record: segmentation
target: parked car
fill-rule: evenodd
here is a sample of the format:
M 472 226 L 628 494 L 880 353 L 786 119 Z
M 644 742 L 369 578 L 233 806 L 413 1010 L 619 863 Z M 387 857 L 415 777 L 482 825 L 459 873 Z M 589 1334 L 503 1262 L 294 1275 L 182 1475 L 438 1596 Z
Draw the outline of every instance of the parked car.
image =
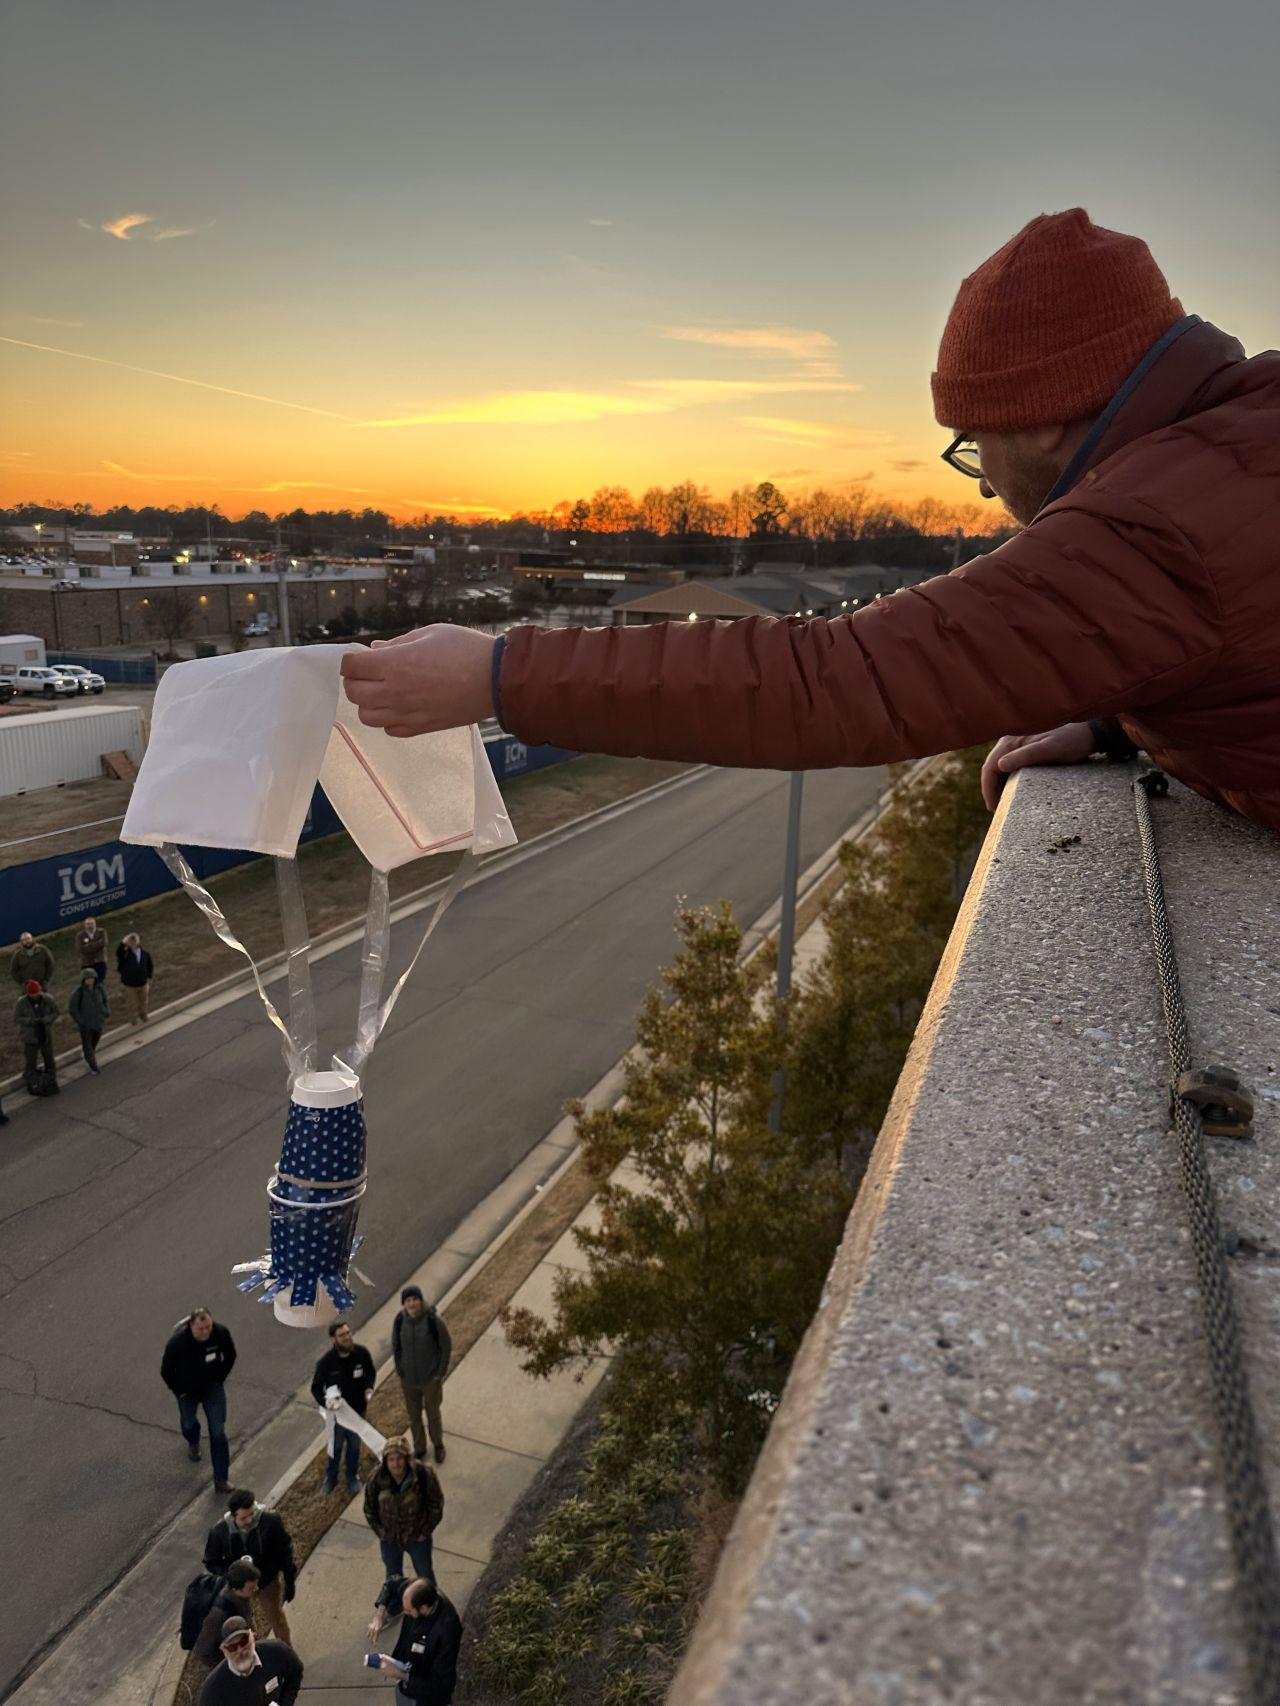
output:
M 18 667 L 13 678 L 19 692 L 28 695 L 39 695 L 49 699 L 60 697 L 78 696 L 80 689 L 75 679 L 51 667 L 27 666 Z
M 100 694 L 105 690 L 105 677 L 82 666 L 71 664 L 58 664 L 52 666 L 59 674 L 69 677 L 76 683 L 78 691 L 83 694 L 91 693 Z
M 5 704 L 18 697 L 18 689 L 11 679 L 7 677 L 0 677 L 0 704 Z

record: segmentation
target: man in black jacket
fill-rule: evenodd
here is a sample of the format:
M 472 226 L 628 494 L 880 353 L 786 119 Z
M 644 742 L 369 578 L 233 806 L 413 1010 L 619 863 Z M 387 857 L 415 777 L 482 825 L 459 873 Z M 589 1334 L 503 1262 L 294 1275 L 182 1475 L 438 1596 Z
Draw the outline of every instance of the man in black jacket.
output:
M 199 1706 L 295 1706 L 304 1675 L 302 1663 L 287 1644 L 271 1639 L 257 1641 L 246 1620 L 240 1617 L 231 1617 L 223 1625 L 220 1646 L 223 1658 L 206 1680 L 199 1696 Z
M 431 1580 L 420 1577 L 409 1585 L 403 1599 L 404 1619 L 391 1656 L 409 1667 L 407 1675 L 397 1684 L 396 1700 L 424 1706 L 450 1706 L 456 1681 L 457 1663 L 463 1627 L 456 1609 Z
M 368 1350 L 355 1342 L 350 1326 L 345 1320 L 330 1324 L 331 1349 L 317 1362 L 310 1390 L 317 1404 L 331 1410 L 343 1399 L 357 1415 L 364 1417 L 374 1382 L 374 1363 Z M 349 1493 L 359 1492 L 362 1486 L 357 1476 L 361 1438 L 335 1421 L 333 1442 L 323 1485 L 323 1492 L 330 1493 L 336 1490 L 340 1460 L 345 1447 L 346 1486 Z
M 256 1565 L 260 1576 L 257 1598 L 274 1636 L 292 1647 L 292 1636 L 284 1606 L 293 1600 L 296 1586 L 296 1571 L 291 1538 L 280 1516 L 257 1503 L 251 1490 L 241 1489 L 231 1492 L 225 1516 L 209 1531 L 204 1550 L 203 1567 L 210 1574 L 226 1576 L 233 1562 L 246 1561 Z
M 215 1490 L 229 1494 L 229 1446 L 225 1430 L 227 1408 L 224 1383 L 234 1365 L 237 1353 L 229 1329 L 215 1322 L 209 1310 L 199 1306 L 179 1325 L 165 1345 L 160 1376 L 177 1398 L 181 1428 L 192 1462 L 199 1461 L 201 1433 L 198 1410 L 203 1407 L 208 1427 Z
M 154 963 L 149 951 L 142 947 L 138 934 L 134 932 L 126 935 L 117 946 L 116 955 L 118 973 L 126 992 L 131 1023 L 142 1023 L 148 1019 L 149 985 L 154 973 Z
M 395 1371 L 399 1378 L 412 1432 L 414 1455 L 425 1463 L 429 1431 L 436 1463 L 444 1462 L 446 1454 L 442 1427 L 441 1406 L 444 1380 L 448 1372 L 453 1347 L 448 1329 L 434 1307 L 426 1302 L 420 1287 L 410 1283 L 401 1292 L 402 1307 L 395 1317 L 391 1334 Z M 425 1410 L 426 1432 L 422 1424 Z
M 193 1657 L 206 1666 L 216 1665 L 225 1624 L 228 1618 L 250 1619 L 252 1611 L 252 1603 L 258 1591 L 259 1572 L 253 1564 L 238 1560 L 229 1566 L 225 1585 L 208 1611 L 192 1649 Z

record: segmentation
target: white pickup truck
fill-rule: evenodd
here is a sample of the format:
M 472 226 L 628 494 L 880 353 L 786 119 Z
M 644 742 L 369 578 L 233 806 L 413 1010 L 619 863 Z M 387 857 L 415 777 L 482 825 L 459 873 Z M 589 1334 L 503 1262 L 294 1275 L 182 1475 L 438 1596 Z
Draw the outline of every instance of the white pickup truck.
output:
M 38 695 L 48 698 L 77 696 L 81 690 L 75 678 L 61 673 L 53 667 L 21 666 L 16 670 L 11 678 L 19 693 L 30 695 Z

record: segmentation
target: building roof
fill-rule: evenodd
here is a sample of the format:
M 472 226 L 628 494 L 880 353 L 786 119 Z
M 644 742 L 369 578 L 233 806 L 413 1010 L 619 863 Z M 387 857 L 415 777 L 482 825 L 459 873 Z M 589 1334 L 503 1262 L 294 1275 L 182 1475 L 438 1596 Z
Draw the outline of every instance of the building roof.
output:
M 634 596 L 634 588 L 623 589 L 626 595 L 614 599 L 613 608 L 631 612 L 677 617 L 702 616 L 720 616 L 731 617 L 776 613 L 773 608 L 755 596 L 755 587 L 748 589 L 746 577 L 730 581 L 689 580 L 673 585 L 656 588 Z

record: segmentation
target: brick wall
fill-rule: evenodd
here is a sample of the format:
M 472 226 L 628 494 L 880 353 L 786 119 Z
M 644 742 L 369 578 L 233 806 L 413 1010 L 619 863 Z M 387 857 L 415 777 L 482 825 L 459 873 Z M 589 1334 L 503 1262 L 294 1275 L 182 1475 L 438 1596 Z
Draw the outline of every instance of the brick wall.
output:
M 185 638 L 228 637 L 235 622 L 250 623 L 259 613 L 275 613 L 277 593 L 274 580 L 249 581 L 238 575 L 221 580 L 193 580 L 189 584 L 139 581 L 123 586 L 92 586 L 56 593 L 47 587 L 0 587 L 0 626 L 4 631 L 30 633 L 42 637 L 51 649 L 84 649 L 159 641 L 150 624 L 151 599 L 174 584 L 192 597 L 192 616 Z M 372 579 L 333 584 L 316 581 L 289 585 L 289 601 L 292 632 L 326 623 L 348 605 L 362 612 L 380 609 L 388 598 L 387 582 Z

